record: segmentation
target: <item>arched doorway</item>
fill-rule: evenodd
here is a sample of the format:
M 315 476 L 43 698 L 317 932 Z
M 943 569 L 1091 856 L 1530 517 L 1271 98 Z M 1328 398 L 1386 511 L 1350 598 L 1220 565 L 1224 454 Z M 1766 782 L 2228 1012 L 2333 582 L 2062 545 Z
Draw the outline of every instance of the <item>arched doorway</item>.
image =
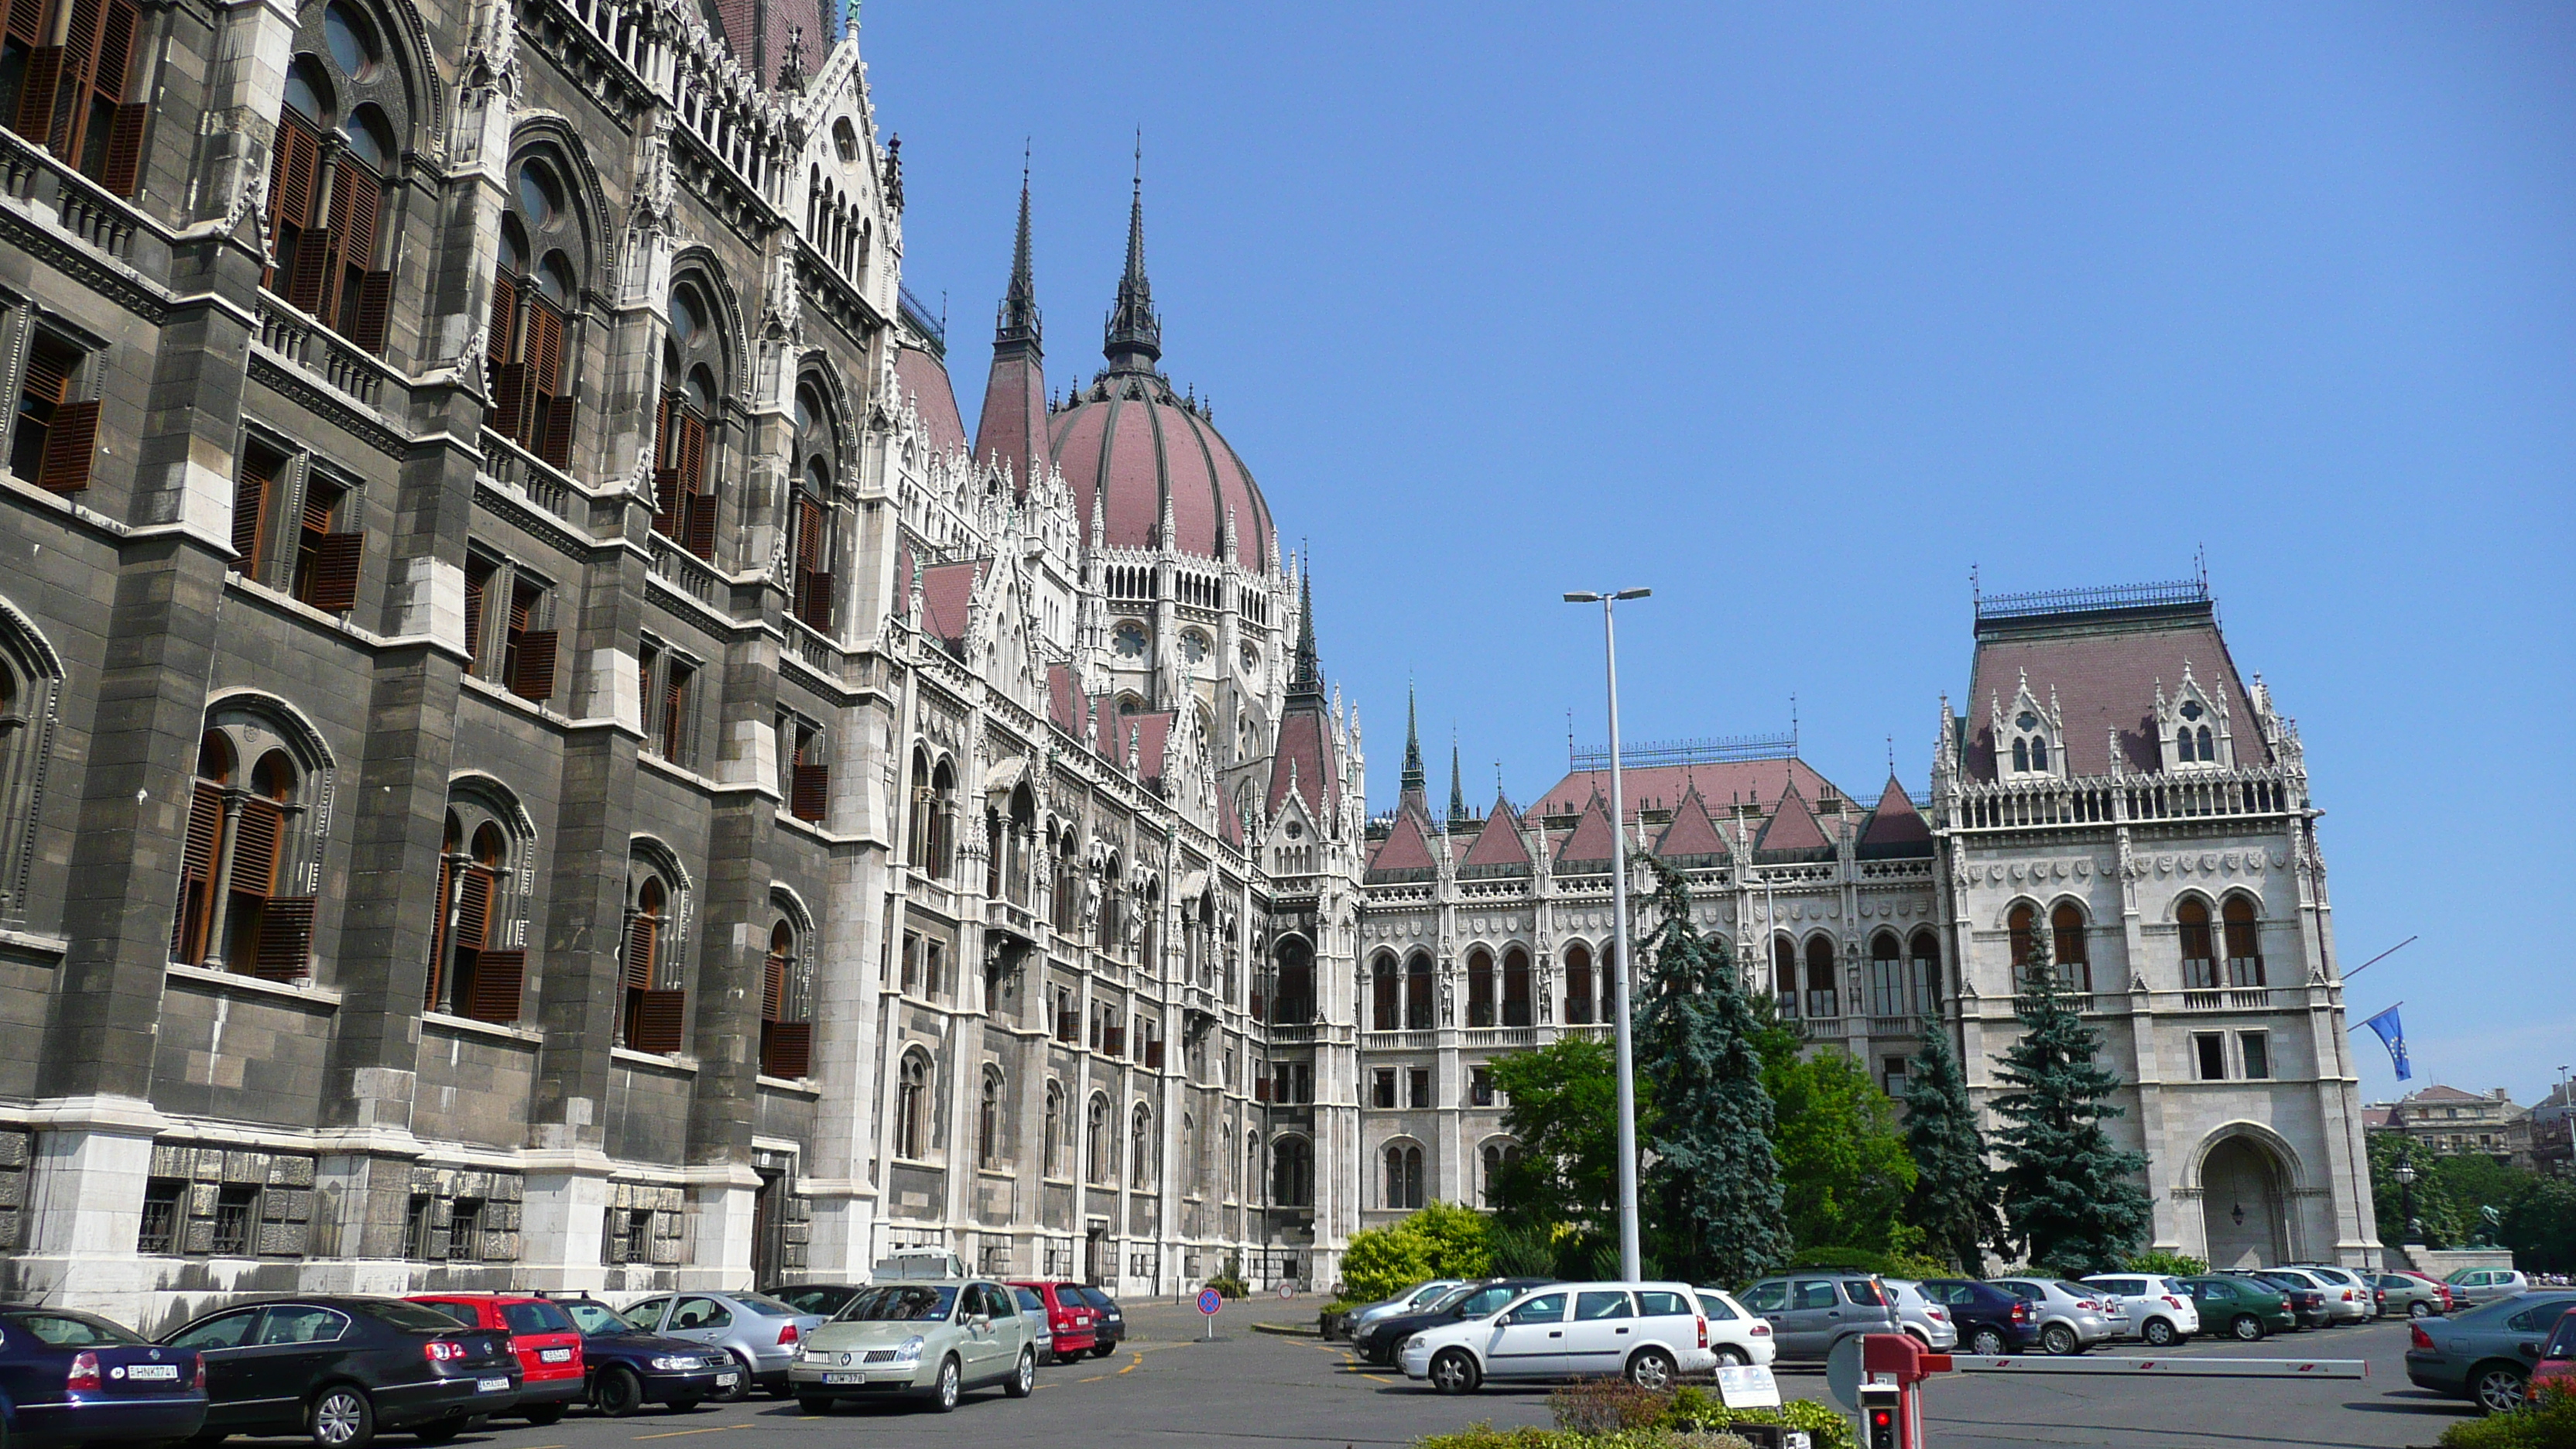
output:
M 2213 1269 L 2277 1265 L 2292 1259 L 2286 1214 L 2288 1194 L 2281 1166 L 2275 1154 L 2259 1141 L 2243 1135 L 2231 1135 L 2212 1145 L 2202 1163 L 2202 1200 L 2209 1261 Z

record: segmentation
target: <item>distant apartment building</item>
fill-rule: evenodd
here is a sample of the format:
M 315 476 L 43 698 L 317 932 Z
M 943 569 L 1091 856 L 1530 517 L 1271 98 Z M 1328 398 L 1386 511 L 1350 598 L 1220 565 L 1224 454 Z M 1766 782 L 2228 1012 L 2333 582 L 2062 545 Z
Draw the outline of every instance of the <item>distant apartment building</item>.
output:
M 2534 1158 L 2533 1110 L 2514 1104 L 2503 1087 L 2481 1095 L 2445 1085 L 2433 1085 L 2393 1103 L 2374 1104 L 2368 1119 L 2369 1130 L 2400 1132 L 2434 1154 L 2482 1153 L 2507 1160 L 2518 1166 L 2531 1166 Z M 2560 1156 L 2564 1158 L 2566 1126 L 2562 1115 L 2557 1124 Z

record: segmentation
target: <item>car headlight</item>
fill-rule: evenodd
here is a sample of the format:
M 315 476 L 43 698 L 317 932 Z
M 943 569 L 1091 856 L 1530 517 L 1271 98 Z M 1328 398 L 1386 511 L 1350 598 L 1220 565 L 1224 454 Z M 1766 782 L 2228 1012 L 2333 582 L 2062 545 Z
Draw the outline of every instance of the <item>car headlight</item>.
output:
M 693 1357 L 661 1356 L 650 1359 L 650 1365 L 654 1370 L 665 1372 L 690 1370 L 699 1367 L 699 1360 Z
M 905 1340 L 895 1348 L 894 1353 L 898 1361 L 916 1361 L 921 1357 L 927 1342 L 922 1336 L 916 1335 Z

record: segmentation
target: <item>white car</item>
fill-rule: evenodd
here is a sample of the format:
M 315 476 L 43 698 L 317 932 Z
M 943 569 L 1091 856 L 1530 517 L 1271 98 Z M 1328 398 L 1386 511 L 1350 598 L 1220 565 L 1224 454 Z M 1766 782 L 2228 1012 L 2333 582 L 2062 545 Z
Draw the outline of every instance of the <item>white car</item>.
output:
M 1708 1325 L 1710 1346 L 1720 1366 L 1771 1366 L 1778 1348 L 1770 1322 L 1753 1314 L 1724 1290 L 1703 1287 L 1696 1290 L 1697 1303 Z
M 2324 1295 L 2328 1326 L 2366 1322 L 2376 1317 L 2376 1306 L 2372 1294 L 2339 1269 L 2283 1267 L 2263 1270 L 2271 1277 L 2293 1281 L 2316 1289 Z
M 1467 1394 L 1488 1380 L 1541 1380 L 1622 1375 L 1642 1387 L 1659 1390 L 1673 1387 L 1681 1374 L 1710 1371 L 1719 1358 L 1710 1345 L 1710 1326 L 1691 1288 L 1683 1283 L 1556 1283 L 1529 1291 L 1492 1314 L 1420 1331 L 1407 1340 L 1398 1355 L 1408 1379 L 1426 1380 L 1442 1393 Z
M 2178 1283 L 2165 1275 L 2093 1275 L 2082 1282 L 2117 1300 L 2126 1310 L 2125 1323 L 2128 1334 L 2154 1347 L 2172 1347 L 2201 1332 L 2197 1301 Z

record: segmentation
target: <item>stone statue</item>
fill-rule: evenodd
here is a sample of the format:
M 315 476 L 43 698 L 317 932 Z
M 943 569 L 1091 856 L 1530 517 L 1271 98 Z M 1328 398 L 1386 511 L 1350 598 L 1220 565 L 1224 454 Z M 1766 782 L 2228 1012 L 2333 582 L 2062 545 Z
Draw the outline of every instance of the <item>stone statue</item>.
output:
M 2496 1247 L 2503 1214 L 2496 1207 L 2489 1205 L 2480 1207 L 2477 1239 L 2472 1247 Z

